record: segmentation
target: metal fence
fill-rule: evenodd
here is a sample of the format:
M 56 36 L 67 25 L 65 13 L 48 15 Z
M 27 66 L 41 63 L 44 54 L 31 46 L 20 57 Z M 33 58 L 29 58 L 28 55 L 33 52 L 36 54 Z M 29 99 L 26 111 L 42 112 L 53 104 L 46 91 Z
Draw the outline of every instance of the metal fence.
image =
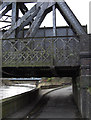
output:
M 30 38 L 16 39 L 12 39 L 2 40 L 2 66 L 5 67 L 22 67 L 39 66 L 71 66 L 78 65 L 79 63 L 79 42 L 80 42 L 78 38 L 73 36 L 65 36 L 61 37 L 49 37 L 41 38 L 43 37 L 37 38 Z

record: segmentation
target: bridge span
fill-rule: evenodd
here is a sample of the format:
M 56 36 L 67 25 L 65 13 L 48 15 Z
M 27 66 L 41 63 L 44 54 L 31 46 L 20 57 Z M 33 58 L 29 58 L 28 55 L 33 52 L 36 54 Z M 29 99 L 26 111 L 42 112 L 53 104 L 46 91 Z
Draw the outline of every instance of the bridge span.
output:
M 89 45 L 91 40 L 91 35 L 88 34 L 86 26 L 82 26 L 70 8 L 65 1 L 60 1 L 62 2 L 40 2 L 36 3 L 29 11 L 26 5 L 26 2 L 0 2 L 0 9 L 1 13 L 0 16 L 1 22 L 10 23 L 10 25 L 1 28 L 2 32 L 0 32 L 1 37 L 0 42 L 0 55 L 0 61 L 2 61 L 2 73 L 2 77 L 5 78 L 18 78 L 43 77 L 72 77 L 73 93 L 74 99 L 82 116 L 82 118 L 87 118 L 91 119 L 91 106 L 90 102 L 91 102 L 90 94 L 88 94 L 88 92 L 91 88 L 91 69 L 90 71 L 91 65 L 91 53 Z M 21 101 L 17 96 L 16 99 L 15 104 L 11 105 L 11 109 L 13 105 L 16 111 L 16 107 L 14 105 L 18 108 L 18 104 L 22 101 L 23 101 L 21 106 L 23 106 L 23 102 L 25 102 L 25 105 L 31 101 L 32 101 L 31 97 L 36 98 L 39 92 L 36 89 L 36 93 L 35 90 L 32 94 L 28 94 L 26 93 L 22 98 L 21 96 Z M 40 28 L 40 26 L 46 15 L 51 12 L 52 10 L 53 12 L 53 27 L 51 28 Z M 57 27 L 56 24 L 56 10 L 57 8 L 68 24 L 68 27 Z M 12 11 L 12 15 L 7 15 L 10 10 Z M 19 16 L 19 9 L 22 13 L 22 17 Z M 28 25 L 28 29 L 24 28 Z M 4 20 L 3 17 L 7 17 Z M 20 101 L 17 103 L 18 99 Z M 7 19 L 10 18 L 12 19 Z M 7 28 L 6 30 L 4 29 Z
M 2 46 L 3 44 L 2 51 L 2 73 L 3 77 L 17 77 L 15 78 L 23 77 L 27 78 L 28 77 L 42 77 L 47 76 L 51 77 L 54 76 L 59 77 L 57 76 L 66 77 L 79 76 L 80 62 L 80 56 L 81 52 L 80 50 L 82 46 L 82 42 L 84 43 L 84 41 L 87 47 L 88 43 L 89 34 L 87 37 L 87 41 L 86 41 L 83 39 L 81 40 L 80 36 L 78 36 L 68 27 L 60 27 L 58 28 L 57 29 L 57 36 L 52 36 L 51 34 L 52 28 L 40 29 L 39 28 L 39 32 L 36 35 L 36 37 L 24 38 L 16 38 L 2 39 Z M 46 31 L 46 36 L 42 35 L 41 37 L 40 33 Z M 86 31 L 86 26 L 83 26 L 84 30 Z M 63 36 L 58 36 L 61 34 Z

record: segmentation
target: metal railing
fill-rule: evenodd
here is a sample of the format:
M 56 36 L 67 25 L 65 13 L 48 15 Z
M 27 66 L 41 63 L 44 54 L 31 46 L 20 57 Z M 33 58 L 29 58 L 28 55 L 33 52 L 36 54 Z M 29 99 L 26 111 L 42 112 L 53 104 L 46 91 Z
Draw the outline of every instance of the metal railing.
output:
M 43 37 L 32 38 L 14 39 L 7 39 L 2 40 L 2 59 L 2 63 L 3 67 L 23 67 L 28 66 L 26 67 L 33 66 L 66 66 L 71 65 L 69 66 L 77 65 L 79 61 L 79 39 L 77 37 L 71 36 L 62 36 L 60 37 L 49 37 L 41 38 Z

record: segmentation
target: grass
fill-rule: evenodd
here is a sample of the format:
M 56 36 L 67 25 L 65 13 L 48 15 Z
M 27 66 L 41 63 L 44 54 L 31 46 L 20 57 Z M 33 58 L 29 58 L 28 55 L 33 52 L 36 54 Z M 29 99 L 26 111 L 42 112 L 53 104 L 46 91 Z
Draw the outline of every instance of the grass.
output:
M 91 95 L 91 87 L 90 88 L 89 86 L 88 91 Z
M 41 88 L 39 87 L 44 86 L 57 85 L 62 85 L 62 83 L 67 83 L 71 82 L 71 78 L 65 78 L 67 77 L 61 78 L 56 77 L 48 78 L 44 77 L 46 78 L 42 78 L 42 80 L 39 84 L 38 87 Z

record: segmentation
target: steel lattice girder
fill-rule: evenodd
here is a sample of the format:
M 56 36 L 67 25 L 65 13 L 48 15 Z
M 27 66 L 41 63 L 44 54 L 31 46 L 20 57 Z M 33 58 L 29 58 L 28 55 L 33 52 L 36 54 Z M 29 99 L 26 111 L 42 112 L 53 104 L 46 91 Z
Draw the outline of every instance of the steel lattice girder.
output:
M 30 37 L 28 36 L 32 37 L 34 36 L 39 27 L 46 15 L 47 14 L 51 11 L 52 11 L 51 7 L 55 4 L 56 4 L 56 6 L 59 10 L 60 12 L 63 16 L 67 22 L 73 29 L 78 35 L 86 35 L 86 33 L 82 27 L 80 23 L 75 16 L 71 10 L 68 6 L 65 1 L 63 3 L 63 1 L 61 2 L 48 2 L 48 3 L 46 2 L 38 3 L 28 11 L 27 10 L 26 15 L 25 13 L 21 19 L 20 19 L 12 26 L 11 27 L 8 31 L 6 31 L 2 37 L 3 38 L 8 38 L 12 33 L 12 32 L 18 28 L 21 30 L 23 27 L 31 22 L 31 25 L 25 36 L 26 37 Z M 35 20 L 33 21 L 31 21 L 35 16 L 36 16 Z M 30 22 L 28 18 L 30 17 L 30 18 Z

